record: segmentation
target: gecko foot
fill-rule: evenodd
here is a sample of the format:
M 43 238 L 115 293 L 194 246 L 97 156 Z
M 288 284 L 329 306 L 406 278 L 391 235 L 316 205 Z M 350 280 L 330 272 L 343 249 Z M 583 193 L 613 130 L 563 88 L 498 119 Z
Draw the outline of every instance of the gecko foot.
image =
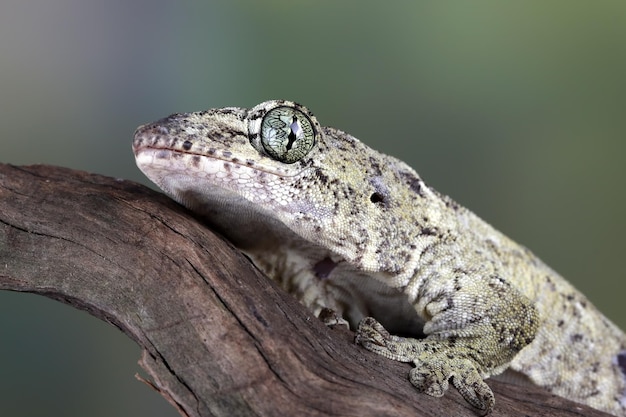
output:
M 448 388 L 450 381 L 468 403 L 482 411 L 484 416 L 492 412 L 495 402 L 493 392 L 483 380 L 479 373 L 475 363 L 464 354 L 461 348 L 457 347 L 449 340 L 437 340 L 404 338 L 392 335 L 379 323 L 369 316 L 360 322 L 356 334 L 355 343 L 362 345 L 366 349 L 390 359 L 403 362 L 412 362 L 417 366 L 409 372 L 409 380 L 417 390 L 434 397 L 442 397 Z
M 340 326 L 345 327 L 346 330 L 349 330 L 350 328 L 348 321 L 341 317 L 335 310 L 328 308 L 322 308 L 318 314 L 318 318 L 327 326 L 332 328 L 336 326 Z

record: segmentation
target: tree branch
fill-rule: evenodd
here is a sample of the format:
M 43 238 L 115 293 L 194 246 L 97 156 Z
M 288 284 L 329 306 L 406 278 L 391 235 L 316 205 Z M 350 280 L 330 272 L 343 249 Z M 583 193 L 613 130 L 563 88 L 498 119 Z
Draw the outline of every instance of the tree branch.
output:
M 0 164 L 0 289 L 37 293 L 76 307 L 118 327 L 144 349 L 140 363 L 152 379 L 152 385 L 186 416 L 358 416 L 477 415 L 453 389 L 440 399 L 417 393 L 406 379 L 410 366 L 385 359 L 354 345 L 352 332 L 328 329 L 296 301 L 256 270 L 242 254 L 201 224 L 190 213 L 166 197 L 136 183 L 47 165 L 20 167 Z M 600 416 L 598 412 L 547 394 L 536 388 L 523 388 L 491 381 L 497 398 L 495 415 Z

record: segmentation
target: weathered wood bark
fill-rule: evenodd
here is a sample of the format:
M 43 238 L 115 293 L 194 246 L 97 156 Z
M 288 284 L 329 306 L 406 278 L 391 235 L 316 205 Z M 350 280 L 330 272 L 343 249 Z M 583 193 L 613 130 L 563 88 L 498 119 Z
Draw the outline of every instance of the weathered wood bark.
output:
M 389 361 L 352 344 L 353 334 L 344 330 L 329 330 L 293 299 L 260 273 L 239 252 L 166 197 L 136 183 L 50 166 L 19 167 L 0 164 L 0 289 L 38 293 L 86 311 L 118 327 L 144 349 L 140 363 L 153 379 L 152 385 L 186 416 L 473 416 L 477 415 L 453 388 L 441 399 L 417 393 L 406 380 L 410 365 Z M 605 415 L 533 388 L 523 388 L 492 381 L 497 400 L 495 415 L 597 416 Z

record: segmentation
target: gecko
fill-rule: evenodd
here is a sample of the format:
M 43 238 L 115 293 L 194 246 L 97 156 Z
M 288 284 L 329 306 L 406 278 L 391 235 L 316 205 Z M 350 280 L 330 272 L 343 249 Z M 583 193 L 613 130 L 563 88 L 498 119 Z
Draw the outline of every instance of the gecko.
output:
M 251 108 L 229 107 L 173 115 L 137 128 L 132 147 L 139 169 L 173 199 L 199 215 L 250 258 L 257 267 L 327 322 L 346 323 L 356 331 L 355 343 L 392 360 L 414 363 L 407 377 L 417 390 L 439 398 L 452 384 L 468 403 L 485 415 L 492 412 L 496 398 L 484 379 L 506 372 L 515 382 L 536 384 L 550 392 L 617 416 L 626 416 L 626 336 L 581 293 L 527 249 L 505 236 L 467 209 L 429 186 L 413 169 L 399 159 L 380 153 L 343 131 L 322 126 L 305 106 L 287 100 L 270 100 Z

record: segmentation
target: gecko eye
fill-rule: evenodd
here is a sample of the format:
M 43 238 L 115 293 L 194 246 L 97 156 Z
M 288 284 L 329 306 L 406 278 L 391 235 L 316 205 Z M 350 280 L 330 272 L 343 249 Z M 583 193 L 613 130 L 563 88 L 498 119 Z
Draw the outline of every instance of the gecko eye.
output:
M 315 142 L 315 132 L 312 122 L 303 112 L 291 107 L 281 106 L 268 111 L 262 119 L 260 133 L 262 146 L 268 154 L 275 159 L 281 162 L 289 164 L 297 162 L 305 156 L 312 148 Z

